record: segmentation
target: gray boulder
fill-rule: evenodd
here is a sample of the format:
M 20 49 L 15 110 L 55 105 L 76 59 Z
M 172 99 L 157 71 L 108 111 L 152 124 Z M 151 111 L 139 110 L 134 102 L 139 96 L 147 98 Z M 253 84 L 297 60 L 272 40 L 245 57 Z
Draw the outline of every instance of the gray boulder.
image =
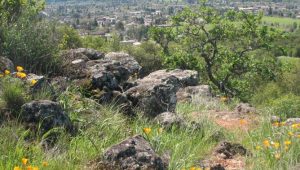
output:
M 191 102 L 193 97 L 199 96 L 204 97 L 211 97 L 212 95 L 210 89 L 211 88 L 207 85 L 201 85 L 197 86 L 188 86 L 184 88 L 179 89 L 177 93 L 176 94 L 178 102 Z
M 105 87 L 112 90 L 120 90 L 123 83 L 124 83 L 132 76 L 139 73 L 141 67 L 135 59 L 131 56 L 125 53 L 109 53 L 103 58 L 105 59 L 99 60 L 89 61 L 87 64 L 90 74 L 92 78 L 92 84 L 97 88 L 103 89 L 103 87 Z
M 137 85 L 129 89 L 124 93 L 127 95 L 128 99 L 132 101 L 133 105 L 144 111 L 145 114 L 150 117 L 154 117 L 161 113 L 166 112 L 174 112 L 176 107 L 177 100 L 176 93 L 180 87 L 184 87 L 187 85 L 193 85 L 197 82 L 198 78 L 197 72 L 189 70 L 181 70 L 177 69 L 172 71 L 162 70 L 157 71 L 150 74 L 142 79 L 138 79 L 135 83 Z
M 156 121 L 162 126 L 167 129 L 169 129 L 173 126 L 175 126 L 179 127 L 184 125 L 185 123 L 183 119 L 179 116 L 176 114 L 172 112 L 166 112 L 162 113 L 157 116 L 156 116 L 154 120 Z
M 286 120 L 286 125 L 288 125 L 299 124 L 300 122 L 300 118 L 290 118 Z
M 163 160 L 163 159 L 156 154 L 148 142 L 140 135 L 138 135 L 127 139 L 120 143 L 109 148 L 104 154 L 102 161 L 94 166 L 92 169 L 111 169 L 134 170 L 143 170 L 141 169 L 150 170 L 167 170 L 167 164 Z
M 20 117 L 22 122 L 29 128 L 41 134 L 45 134 L 48 131 L 54 128 L 58 127 L 62 127 L 66 129 L 67 131 L 71 132 L 73 128 L 73 126 L 70 119 L 66 113 L 64 112 L 59 104 L 55 102 L 47 100 L 37 100 L 39 101 L 34 101 L 27 103 L 22 106 Z
M 13 71 L 14 69 L 14 65 L 12 61 L 6 57 L 4 57 L 0 56 L 0 72 L 1 72 L 7 69 L 8 70 Z

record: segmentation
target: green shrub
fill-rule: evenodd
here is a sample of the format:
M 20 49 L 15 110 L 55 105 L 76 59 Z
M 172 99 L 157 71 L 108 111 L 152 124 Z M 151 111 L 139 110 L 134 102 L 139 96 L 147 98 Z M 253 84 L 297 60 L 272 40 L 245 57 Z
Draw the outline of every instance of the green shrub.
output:
M 289 95 L 282 96 L 282 97 L 275 100 L 274 100 L 271 104 L 273 108 L 273 112 L 278 115 L 282 118 L 300 117 L 300 96 L 298 96 L 291 94 L 287 94 Z
M 281 88 L 280 87 L 277 83 L 271 82 L 273 83 L 269 83 L 262 87 L 258 88 L 258 89 L 254 95 L 251 99 L 251 102 L 256 105 L 267 105 L 272 101 L 278 98 L 280 98 L 283 93 Z
M 1 91 L 0 92 L 0 98 L 2 102 L 3 100 L 4 106 L 5 108 L 10 110 L 13 114 L 17 114 L 20 110 L 22 105 L 25 103 L 26 99 L 26 90 L 24 84 L 21 80 L 9 77 L 5 77 L 7 78 L 3 78 L 0 82 Z
M 142 72 L 142 76 L 146 75 L 152 72 L 163 68 L 163 60 L 161 56 L 161 51 L 162 49 L 156 44 L 153 42 L 150 41 L 142 43 L 140 46 L 131 46 L 127 48 L 124 49 L 137 60 L 142 67 L 143 68 Z

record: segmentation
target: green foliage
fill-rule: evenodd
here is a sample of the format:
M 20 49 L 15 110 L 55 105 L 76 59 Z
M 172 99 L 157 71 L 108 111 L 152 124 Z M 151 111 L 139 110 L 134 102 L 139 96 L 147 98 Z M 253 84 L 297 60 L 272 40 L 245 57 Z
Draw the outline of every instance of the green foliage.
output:
M 4 77 L 6 78 L 1 78 L 0 83 L 1 90 L 0 91 L 0 100 L 4 102 L 4 108 L 5 108 L 11 111 L 14 115 L 14 116 L 18 116 L 16 114 L 20 111 L 21 107 L 26 101 L 26 89 L 23 82 L 21 80 L 9 77 Z
M 21 65 L 28 69 L 28 71 L 33 72 L 49 72 L 49 70 L 54 71 L 58 68 L 59 63 L 55 56 L 59 50 L 58 48 L 59 38 L 58 32 L 56 29 L 56 25 L 47 21 L 40 21 L 33 19 L 29 20 L 28 16 L 23 16 L 12 26 L 5 28 L 5 41 L 3 45 L 3 54 L 9 58 L 17 65 Z
M 106 48 L 107 42 L 104 38 L 97 36 L 85 36 L 82 40 L 83 47 L 95 49 L 101 51 L 105 51 L 106 53 Z
M 152 72 L 163 68 L 163 60 L 161 56 L 160 57 L 162 50 L 158 45 L 151 41 L 146 41 L 148 42 L 144 42 L 139 46 L 132 46 L 124 47 L 125 52 L 126 51 L 135 58 L 142 67 L 142 75 L 146 75 Z
M 282 96 L 271 102 L 272 108 L 273 106 L 273 111 L 275 115 L 279 115 L 282 119 L 283 118 L 300 117 L 300 96 L 298 96 L 291 94 L 286 95 Z
M 69 49 L 73 49 L 81 47 L 82 45 L 81 39 L 78 32 L 74 29 L 68 26 L 63 26 L 58 28 L 58 31 L 60 35 L 60 39 L 61 41 L 59 45 L 59 48 L 62 50 Z
M 173 18 L 172 22 L 172 26 L 164 28 L 154 28 L 151 30 L 153 39 L 159 43 L 163 47 L 166 58 L 170 57 L 171 65 L 180 67 L 186 63 L 192 63 L 187 66 L 195 69 L 204 68 L 201 74 L 208 78 L 215 88 L 228 95 L 237 96 L 246 101 L 251 92 L 250 82 L 255 78 L 260 77 L 266 80 L 274 79 L 278 68 L 276 58 L 269 55 L 267 51 L 272 47 L 270 43 L 280 36 L 280 32 L 272 28 L 260 25 L 262 16 L 243 12 L 229 11 L 222 15 L 215 9 L 203 5 L 197 10 L 193 10 L 187 8 Z M 178 49 L 172 51 L 170 45 L 170 41 L 180 45 Z M 256 52 L 265 49 L 262 56 Z M 200 67 L 195 61 L 199 57 Z

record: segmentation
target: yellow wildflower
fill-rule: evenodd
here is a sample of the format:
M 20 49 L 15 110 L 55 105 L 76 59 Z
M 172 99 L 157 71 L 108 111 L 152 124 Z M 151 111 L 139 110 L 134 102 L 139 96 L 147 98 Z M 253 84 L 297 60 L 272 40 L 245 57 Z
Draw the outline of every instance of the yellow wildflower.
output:
M 48 162 L 44 161 L 42 162 L 42 166 L 47 167 L 48 166 Z
M 38 81 L 34 79 L 32 80 L 31 81 L 31 86 L 34 86 Z
M 288 133 L 289 136 L 293 136 L 295 134 L 292 132 L 288 132 Z
M 261 146 L 256 146 L 256 150 L 261 150 Z
M 23 79 L 24 78 L 27 76 L 26 73 L 21 72 L 17 72 L 16 76 L 19 78 Z
M 291 141 L 285 141 L 284 143 L 286 146 L 291 145 Z
M 221 102 L 226 102 L 230 99 L 228 97 L 224 96 L 223 95 L 220 99 Z
M 31 169 L 35 170 L 39 170 L 40 169 L 36 166 Z
M 289 147 L 287 146 L 285 146 L 285 151 L 288 151 Z
M 263 143 L 265 147 L 270 147 L 270 142 L 268 140 L 264 140 Z
M 196 167 L 191 167 L 190 170 L 196 170 Z
M 24 68 L 20 66 L 17 66 L 16 69 L 19 73 L 20 72 L 24 71 Z
M 295 129 L 300 127 L 300 124 L 293 124 L 292 127 L 293 128 Z
M 285 126 L 286 124 L 286 122 L 282 122 L 281 121 L 280 126 Z
M 26 167 L 26 170 L 33 170 L 33 167 L 29 165 L 29 166 Z
M 147 135 L 151 133 L 151 128 L 143 128 L 143 132 Z
M 20 170 L 22 169 L 18 166 L 15 166 L 13 170 Z
M 28 159 L 24 158 L 22 158 L 22 164 L 25 165 L 28 163 Z
M 159 128 L 158 131 L 159 135 L 160 134 L 163 132 L 163 128 Z
M 274 156 L 277 160 L 280 159 L 281 155 L 278 153 L 277 152 Z
M 280 147 L 280 143 L 276 142 L 275 142 L 271 144 L 275 147 L 274 148 L 278 149 Z
M 297 138 L 300 138 L 300 134 L 299 135 L 298 133 Z
M 9 70 L 5 70 L 4 73 L 5 75 L 9 75 L 10 73 L 10 71 Z
M 272 125 L 272 126 L 279 127 L 280 125 L 280 123 L 278 122 L 274 122 Z
M 242 125 L 244 125 L 248 122 L 244 119 L 242 119 L 238 122 Z

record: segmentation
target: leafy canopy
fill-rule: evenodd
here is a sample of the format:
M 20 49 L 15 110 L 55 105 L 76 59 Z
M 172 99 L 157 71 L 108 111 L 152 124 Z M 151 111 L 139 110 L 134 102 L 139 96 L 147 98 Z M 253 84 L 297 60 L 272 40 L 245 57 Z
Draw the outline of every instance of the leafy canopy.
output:
M 203 68 L 202 75 L 207 77 L 210 83 L 222 92 L 230 96 L 239 96 L 242 98 L 246 96 L 248 91 L 250 93 L 252 81 L 259 79 L 267 80 L 276 78 L 277 65 L 276 58 L 271 55 L 268 51 L 272 48 L 272 42 L 276 40 L 281 35 L 279 31 L 261 24 L 262 15 L 258 15 L 230 10 L 222 14 L 214 8 L 206 6 L 204 3 L 199 9 L 195 9 L 187 8 L 174 17 L 169 27 L 152 28 L 152 38 L 164 48 L 165 56 L 166 60 L 172 57 L 172 66 L 176 61 L 177 67 L 181 68 L 188 63 L 196 63 L 195 58 L 198 58 L 198 61 L 201 66 L 198 68 Z M 173 50 L 174 46 L 169 46 L 170 42 L 177 44 Z M 199 67 L 192 64 L 187 65 L 192 66 L 196 69 Z

